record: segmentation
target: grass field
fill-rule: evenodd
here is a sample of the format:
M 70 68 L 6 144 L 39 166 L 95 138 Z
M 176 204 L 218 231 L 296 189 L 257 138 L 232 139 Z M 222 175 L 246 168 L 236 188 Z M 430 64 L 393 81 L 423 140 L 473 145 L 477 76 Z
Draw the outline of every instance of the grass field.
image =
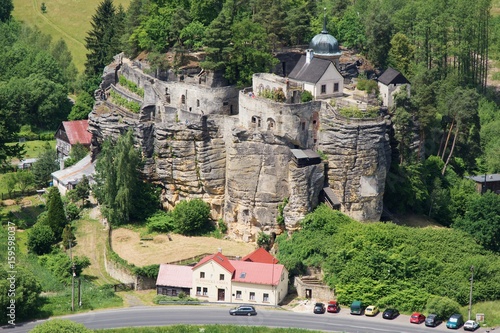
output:
M 113 249 L 120 257 L 137 266 L 166 263 L 191 258 L 206 253 L 215 253 L 220 247 L 224 254 L 231 256 L 244 256 L 255 250 L 255 244 L 219 239 L 211 237 L 189 237 L 176 234 L 171 235 L 171 240 L 165 235 L 157 235 L 151 240 L 145 240 L 141 241 L 139 232 L 123 228 L 119 228 L 112 231 L 112 245 Z
M 67 44 L 73 56 L 74 62 L 79 72 L 83 71 L 87 52 L 84 45 L 84 39 L 91 28 L 90 21 L 97 7 L 103 0 L 74 0 L 70 1 L 62 0 L 14 0 L 14 10 L 13 15 L 17 20 L 25 22 L 31 26 L 36 26 L 43 32 L 52 36 L 53 42 L 62 38 Z M 131 0 L 114 0 L 115 7 L 121 4 L 126 10 Z M 42 13 L 40 8 L 43 1 L 47 9 L 46 13 Z

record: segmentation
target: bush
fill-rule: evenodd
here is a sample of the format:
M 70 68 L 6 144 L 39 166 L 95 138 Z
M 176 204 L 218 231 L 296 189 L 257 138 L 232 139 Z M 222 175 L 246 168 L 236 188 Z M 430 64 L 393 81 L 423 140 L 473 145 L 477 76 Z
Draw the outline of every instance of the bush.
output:
M 37 222 L 29 231 L 28 238 L 27 246 L 30 251 L 38 255 L 42 255 L 50 252 L 55 241 L 55 237 L 53 232 L 50 226 Z
M 304 103 L 308 102 L 313 100 L 313 96 L 312 95 L 309 91 L 306 90 L 301 93 L 301 102 Z
M 270 248 L 271 237 L 267 234 L 261 231 L 262 232 L 259 232 L 257 240 L 257 244 L 259 247 L 263 247 L 268 251 Z
M 32 333 L 55 333 L 53 332 L 62 333 L 91 333 L 92 331 L 88 329 L 82 324 L 73 322 L 73 321 L 62 319 L 53 319 L 45 322 L 37 326 L 30 331 Z
M 173 231 L 175 227 L 175 223 L 173 217 L 163 211 L 159 211 L 147 219 L 147 227 L 149 232 L 154 232 L 167 233 Z
M 429 313 L 433 313 L 438 315 L 442 318 L 449 318 L 452 314 L 456 313 L 460 313 L 460 305 L 455 301 L 447 297 L 443 297 L 433 296 L 427 301 L 426 310 Z
M 186 200 L 182 201 L 176 205 L 172 213 L 172 215 L 175 225 L 176 232 L 185 235 L 200 235 L 211 229 L 210 218 L 210 206 L 200 199 L 195 199 L 191 200 Z

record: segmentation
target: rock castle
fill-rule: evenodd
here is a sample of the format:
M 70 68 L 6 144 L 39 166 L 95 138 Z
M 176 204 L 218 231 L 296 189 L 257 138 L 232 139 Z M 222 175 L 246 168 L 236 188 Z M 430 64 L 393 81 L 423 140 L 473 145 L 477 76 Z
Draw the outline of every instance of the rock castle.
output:
M 350 80 L 342 76 L 339 69 L 349 67 L 339 63 L 340 53 L 338 42 L 324 30 L 312 40 L 306 55 L 281 54 L 278 74 L 254 73 L 252 86 L 241 90 L 227 84 L 220 73 L 207 71 L 195 66 L 178 71 L 148 74 L 148 65 L 141 61 L 132 61 L 118 54 L 113 62 L 105 68 L 100 88 L 96 93 L 97 100 L 89 118 L 89 129 L 92 134 L 92 150 L 95 158 L 104 139 L 117 136 L 132 128 L 135 134 L 136 143 L 146 161 L 143 172 L 146 178 L 162 187 L 162 204 L 168 210 L 184 199 L 199 198 L 210 204 L 213 219 L 223 219 L 227 224 L 230 237 L 252 242 L 260 231 L 270 234 L 295 229 L 299 221 L 322 201 L 360 221 L 379 221 L 383 207 L 382 201 L 391 152 L 389 141 L 390 120 L 379 113 L 369 118 L 354 118 L 341 115 L 340 108 L 347 105 L 357 105 L 362 113 L 370 108 L 365 97 L 358 98 L 348 88 Z M 139 95 L 119 83 L 120 75 L 145 91 Z M 117 98 L 140 104 L 140 111 L 135 113 L 119 105 Z M 300 102 L 306 90 L 314 97 L 310 102 Z

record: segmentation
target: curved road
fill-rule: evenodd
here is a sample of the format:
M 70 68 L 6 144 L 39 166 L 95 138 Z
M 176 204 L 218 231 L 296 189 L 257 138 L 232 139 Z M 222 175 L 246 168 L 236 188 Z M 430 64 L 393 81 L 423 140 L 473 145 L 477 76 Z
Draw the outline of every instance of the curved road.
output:
M 344 308 L 339 314 L 326 313 L 322 315 L 317 315 L 310 313 L 300 313 L 271 308 L 257 308 L 258 315 L 250 317 L 242 316 L 230 316 L 228 312 L 230 307 L 212 306 L 202 306 L 162 306 L 148 307 L 144 306 L 119 309 L 97 311 L 60 317 L 65 319 L 69 319 L 83 324 L 90 329 L 101 329 L 121 327 L 156 326 L 161 326 L 177 324 L 191 324 L 195 325 L 212 324 L 226 324 L 252 326 L 289 327 L 312 329 L 330 332 L 365 333 L 398 333 L 455 332 L 447 329 L 443 323 L 438 328 L 429 328 L 422 325 L 409 324 L 409 317 L 403 315 L 393 320 L 383 320 L 380 314 L 372 318 L 361 316 L 353 316 L 349 314 L 349 310 Z M 14 328 L 3 327 L 2 332 L 11 333 L 27 332 L 42 321 L 24 323 Z M 475 332 L 486 332 L 483 328 Z M 464 332 L 461 327 L 458 332 Z

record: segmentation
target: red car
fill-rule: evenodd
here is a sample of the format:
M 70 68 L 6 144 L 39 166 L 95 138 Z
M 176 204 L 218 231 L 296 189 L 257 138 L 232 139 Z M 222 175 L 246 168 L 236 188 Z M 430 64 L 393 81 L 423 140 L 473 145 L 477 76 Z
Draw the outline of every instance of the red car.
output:
M 340 310 L 340 305 L 336 302 L 338 301 L 329 301 L 328 305 L 327 306 L 327 312 L 332 313 L 338 313 Z
M 424 322 L 426 318 L 423 314 L 416 312 L 412 314 L 410 318 L 410 323 L 420 324 L 420 323 Z

